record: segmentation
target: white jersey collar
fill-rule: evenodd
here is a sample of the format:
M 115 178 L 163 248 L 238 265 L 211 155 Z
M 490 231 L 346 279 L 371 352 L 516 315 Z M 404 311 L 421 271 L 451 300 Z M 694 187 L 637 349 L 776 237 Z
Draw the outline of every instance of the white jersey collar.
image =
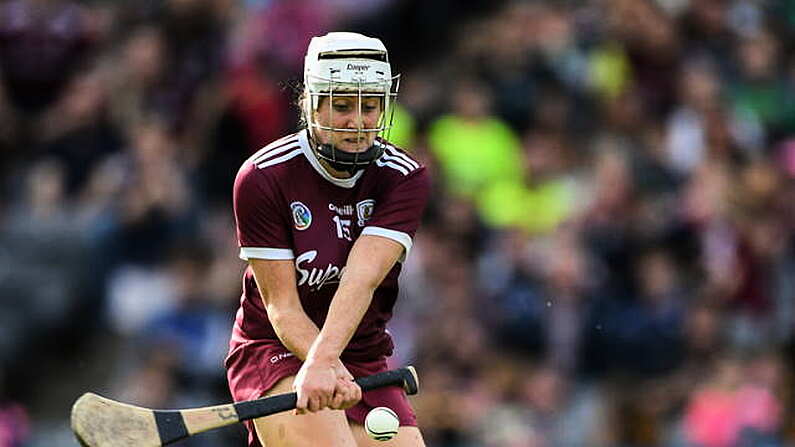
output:
M 314 169 L 325 179 L 337 186 L 350 189 L 354 187 L 357 181 L 363 174 L 365 170 L 360 170 L 350 178 L 339 178 L 332 176 L 320 162 L 310 145 L 308 137 L 309 130 L 307 129 L 298 133 L 299 144 L 305 156 Z

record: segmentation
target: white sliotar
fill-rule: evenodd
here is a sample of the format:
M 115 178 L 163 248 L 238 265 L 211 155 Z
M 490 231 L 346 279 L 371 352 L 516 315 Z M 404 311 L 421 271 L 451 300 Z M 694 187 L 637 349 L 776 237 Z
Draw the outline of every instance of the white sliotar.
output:
M 376 407 L 367 414 L 364 425 L 366 433 L 373 439 L 380 441 L 386 441 L 391 439 L 397 434 L 399 425 L 399 419 L 396 413 L 391 409 L 387 407 Z

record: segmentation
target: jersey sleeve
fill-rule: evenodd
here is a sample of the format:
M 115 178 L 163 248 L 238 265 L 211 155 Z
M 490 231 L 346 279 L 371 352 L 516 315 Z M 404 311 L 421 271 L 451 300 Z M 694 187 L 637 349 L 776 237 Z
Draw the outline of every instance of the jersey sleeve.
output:
M 423 167 L 402 178 L 401 181 L 388 190 L 374 206 L 373 214 L 367 225 L 362 231 L 361 235 L 373 235 L 385 237 L 394 240 L 402 245 L 405 251 L 401 261 L 410 253 L 414 236 L 418 228 L 429 197 L 430 189 L 430 180 L 426 169 Z
M 240 248 L 240 258 L 245 260 L 256 259 L 288 260 L 295 258 L 292 250 L 290 227 L 286 220 L 285 211 L 286 207 L 279 207 L 278 192 L 273 181 L 267 177 L 252 164 L 247 164 L 242 167 L 235 180 L 233 192 L 233 206 L 237 229 L 237 237 Z

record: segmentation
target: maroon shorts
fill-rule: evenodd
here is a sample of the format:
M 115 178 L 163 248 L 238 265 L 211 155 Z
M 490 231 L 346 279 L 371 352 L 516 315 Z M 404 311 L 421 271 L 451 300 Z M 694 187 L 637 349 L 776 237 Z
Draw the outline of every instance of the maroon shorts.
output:
M 262 396 L 283 378 L 296 375 L 303 363 L 278 342 L 254 341 L 239 345 L 231 352 L 225 362 L 230 390 L 234 401 L 252 400 Z M 363 425 L 366 414 L 373 408 L 381 406 L 389 407 L 398 414 L 401 426 L 417 426 L 416 417 L 402 388 L 393 386 L 365 392 L 360 403 L 345 411 L 347 418 Z M 371 361 L 350 361 L 343 356 L 342 361 L 352 375 L 357 378 L 388 370 L 386 357 Z M 249 431 L 249 447 L 261 447 L 254 430 L 254 425 L 250 420 L 245 424 Z

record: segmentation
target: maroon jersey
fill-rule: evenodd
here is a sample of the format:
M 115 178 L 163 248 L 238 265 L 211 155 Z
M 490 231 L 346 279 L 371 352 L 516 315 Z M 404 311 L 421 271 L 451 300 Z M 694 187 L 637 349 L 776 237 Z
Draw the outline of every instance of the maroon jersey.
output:
M 375 143 L 384 147 L 384 155 L 349 179 L 335 179 L 323 168 L 309 145 L 307 130 L 274 141 L 250 157 L 239 170 L 234 187 L 234 208 L 241 259 L 294 260 L 298 293 L 305 312 L 318 327 L 322 327 L 354 241 L 362 234 L 382 236 L 400 243 L 408 255 L 429 194 L 429 181 L 426 169 L 404 151 L 379 138 Z M 372 302 L 343 354 L 343 358 L 375 358 L 392 353 L 392 342 L 386 330 L 398 292 L 398 278 L 401 266 L 398 261 L 375 291 Z M 230 348 L 234 348 L 250 340 L 278 340 L 258 291 L 250 266 L 244 273 L 241 305 L 237 314 Z

